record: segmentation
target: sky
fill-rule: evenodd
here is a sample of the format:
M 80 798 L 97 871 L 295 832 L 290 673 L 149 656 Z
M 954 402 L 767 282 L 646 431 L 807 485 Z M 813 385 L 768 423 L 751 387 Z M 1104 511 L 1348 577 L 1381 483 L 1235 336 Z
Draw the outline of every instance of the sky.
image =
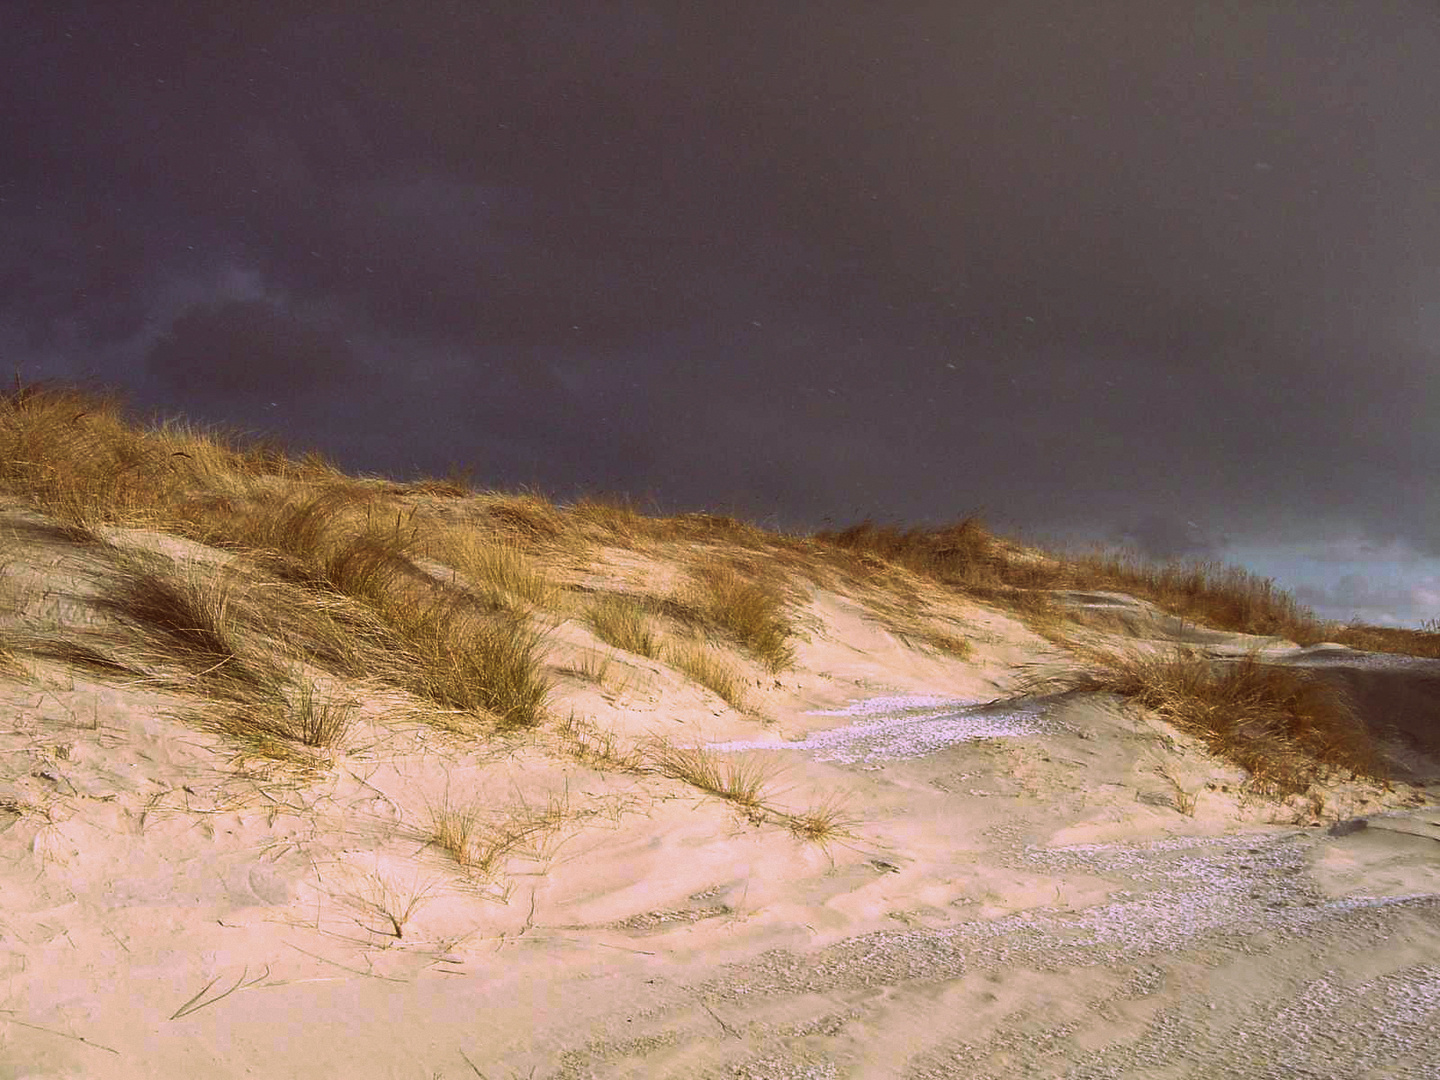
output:
M 137 409 L 276 436 L 353 469 L 402 479 L 468 469 L 478 487 L 629 496 L 653 510 L 725 512 L 787 531 L 839 527 L 867 518 L 909 527 L 980 514 L 997 532 L 1040 543 L 1126 543 L 1152 558 L 1217 559 L 1274 579 L 1324 617 L 1410 627 L 1440 616 L 1440 197 L 1440 9 L 1430 0 L 1093 0 L 827 0 L 826 4 L 448 0 L 272 4 L 176 0 L 21 3 L 0 6 L 0 357 L 25 380 L 88 381 L 121 389 Z

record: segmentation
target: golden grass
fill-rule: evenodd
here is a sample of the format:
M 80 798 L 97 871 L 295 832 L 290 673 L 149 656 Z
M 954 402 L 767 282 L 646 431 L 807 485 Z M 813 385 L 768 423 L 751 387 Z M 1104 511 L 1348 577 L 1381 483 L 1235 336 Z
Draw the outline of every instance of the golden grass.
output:
M 183 508 L 201 499 L 219 500 L 246 488 L 255 477 L 277 477 L 294 481 L 344 478 L 336 468 L 313 453 L 298 462 L 268 443 L 243 443 L 239 436 L 219 429 L 205 433 L 171 421 L 142 428 L 129 421 L 117 394 L 58 384 L 18 384 L 13 391 L 0 395 L 0 489 L 15 494 L 72 530 L 77 539 L 97 539 L 99 527 L 106 524 L 155 525 L 183 515 Z
M 1123 592 L 1150 601 L 1169 613 L 1218 629 L 1264 636 L 1279 636 L 1306 646 L 1326 639 L 1329 628 L 1271 580 L 1237 567 L 1228 567 L 1212 560 L 1153 564 L 1122 550 L 1075 555 L 1067 562 L 1067 587 Z
M 505 728 L 535 727 L 546 715 L 549 687 L 541 674 L 540 635 L 530 620 L 561 602 L 538 559 L 574 560 L 598 542 L 685 561 L 690 585 L 673 598 L 599 596 L 584 614 L 601 640 L 653 659 L 665 650 L 654 621 L 664 616 L 735 643 L 773 672 L 794 663 L 789 608 L 794 577 L 855 588 L 920 645 L 966 659 L 970 644 L 927 621 L 924 583 L 1007 608 L 1052 640 L 1063 640 L 1067 619 L 1052 590 L 1109 589 L 1138 596 L 1186 619 L 1224 630 L 1284 637 L 1305 644 L 1329 639 L 1361 649 L 1440 656 L 1440 626 L 1417 631 L 1323 623 L 1266 578 L 1211 562 L 1153 565 L 1122 551 L 1069 555 L 1029 552 L 994 536 L 974 517 L 936 529 L 859 526 L 809 537 L 786 536 L 718 515 L 647 516 L 623 500 L 586 499 L 564 509 L 538 494 L 479 493 L 456 478 L 401 485 L 348 476 L 316 454 L 296 459 L 281 447 L 171 422 L 136 425 L 112 396 L 66 386 L 19 386 L 0 396 L 0 489 L 50 516 L 59 535 L 105 555 L 119 570 L 101 605 L 133 632 L 122 649 L 82 633 L 23 634 L 0 640 L 0 664 L 14 665 L 20 652 L 51 655 L 110 677 L 182 685 L 251 725 L 220 730 L 250 746 L 301 755 L 344 743 L 346 722 L 294 671 L 310 663 L 342 678 L 372 678 L 433 703 L 441 727 L 453 713 L 471 713 Z M 1299 675 L 1252 662 L 1225 667 L 1182 660 L 1153 669 L 1138 661 L 1099 666 L 1105 679 L 1201 734 L 1214 751 L 1248 766 L 1261 785 L 1289 789 L 1324 765 L 1370 768 L 1345 713 Z M 183 574 L 159 561 L 114 554 L 106 537 L 112 525 L 146 526 L 219 547 L 235 555 L 237 570 Z M 741 708 L 743 682 L 716 652 L 684 642 L 667 648 L 676 668 Z M 743 794 L 747 779 L 679 755 L 668 767 Z M 442 497 L 468 497 L 461 528 L 426 506 Z M 607 664 L 586 663 L 602 685 Z
M 532 727 L 544 719 L 551 686 L 541 672 L 540 644 L 543 636 L 529 625 L 511 617 L 488 615 L 463 598 L 440 598 L 414 607 L 394 604 L 384 612 L 385 621 L 394 627 L 405 646 L 379 674 L 384 680 L 451 710 L 492 715 L 503 729 Z
M 113 576 L 97 599 L 97 607 L 133 632 L 138 648 L 129 656 L 144 669 L 178 664 L 188 676 L 172 683 L 175 687 L 219 701 L 243 703 L 273 695 L 285 676 L 267 658 L 243 655 L 241 620 L 237 610 L 244 605 L 238 581 L 225 574 L 207 577 L 194 566 L 182 570 L 170 559 L 149 553 L 112 549 Z
M 716 561 L 703 561 L 692 567 L 694 583 L 679 599 L 681 605 L 697 612 L 706 625 L 714 627 L 744 648 L 773 673 L 791 666 L 795 658 L 790 640 L 792 628 L 785 614 L 784 599 L 777 589 L 745 576 L 727 563 Z
M 868 522 L 808 539 L 773 534 L 728 517 L 706 514 L 648 517 L 621 500 L 586 499 L 563 511 L 539 495 L 475 495 L 491 525 L 521 542 L 581 540 L 581 533 L 597 529 L 612 541 L 632 545 L 647 539 L 717 542 L 765 555 L 769 561 L 819 580 L 836 570 L 856 581 L 878 581 L 893 565 L 1002 606 L 1029 605 L 1025 618 L 1054 619 L 1016 591 L 1079 588 L 1124 590 L 1203 625 L 1246 633 L 1279 635 L 1303 644 L 1329 639 L 1363 649 L 1431 656 L 1440 654 L 1440 636 L 1431 632 L 1323 623 L 1266 579 L 1214 563 L 1150 565 L 1124 551 L 1022 558 L 972 518 L 937 529 L 880 527 Z M 469 485 L 451 481 L 383 486 L 349 477 L 313 452 L 297 460 L 273 442 L 246 441 L 222 430 L 198 431 L 172 420 L 143 430 L 128 420 L 115 395 L 56 384 L 19 385 L 0 397 L 0 487 L 53 516 L 75 539 L 94 541 L 105 523 L 154 524 L 197 538 L 258 499 L 258 481 L 279 479 L 301 488 L 344 492 L 347 499 L 393 492 L 464 494 Z M 753 639 L 762 661 L 783 665 L 783 651 L 772 649 L 763 629 Z M 750 620 L 742 603 L 738 622 Z M 525 601 L 524 588 L 510 593 Z
M 825 851 L 832 842 L 853 837 L 853 829 L 860 824 L 860 820 L 851 815 L 843 795 L 831 795 L 802 813 L 785 815 L 785 823 L 792 833 L 802 839 L 816 844 Z
M 616 648 L 652 659 L 658 656 L 660 643 L 645 605 L 635 598 L 615 593 L 604 593 L 592 600 L 586 612 L 586 619 L 590 627 L 601 641 Z
M 664 738 L 654 738 L 642 750 L 642 771 L 653 771 L 729 802 L 754 824 L 769 822 L 782 826 L 798 838 L 816 844 L 827 851 L 830 843 L 851 837 L 859 821 L 850 815 L 844 796 L 832 795 L 798 814 L 774 806 L 769 790 L 778 770 L 774 764 L 754 756 L 741 759 L 723 757 L 703 747 L 681 747 Z
M 665 661 L 694 681 L 716 693 L 719 697 L 738 711 L 745 711 L 744 681 L 740 672 L 713 649 L 699 642 L 682 640 L 670 643 L 665 653 Z
M 545 856 L 545 838 L 553 834 L 570 815 L 566 797 L 552 798 L 544 808 L 536 809 L 523 805 L 491 814 L 478 797 L 463 802 L 452 800 L 448 787 L 439 801 L 427 804 L 429 827 L 426 834 L 427 842 L 442 851 L 467 873 L 484 878 L 495 878 L 504 859 L 517 854 L 540 860 Z
M 465 577 L 468 588 L 478 596 L 483 604 L 493 610 L 524 614 L 556 607 L 560 598 L 560 589 L 538 569 L 531 559 L 515 541 L 487 541 L 473 531 L 453 529 L 444 530 L 437 543 L 437 559 Z
M 1301 792 L 1336 769 L 1384 781 L 1386 773 L 1350 703 L 1344 696 L 1303 669 L 1263 664 L 1254 653 L 1234 661 L 1216 661 L 1186 648 L 1158 654 L 1124 653 L 1088 648 L 1081 652 L 1092 668 L 1049 678 L 1030 690 L 1069 689 L 1117 693 L 1153 711 L 1180 729 L 1198 737 L 1213 754 L 1246 770 L 1256 791 L 1284 795 Z
M 530 727 L 542 719 L 551 687 L 540 672 L 540 635 L 513 603 L 494 610 L 493 597 L 436 581 L 417 566 L 412 557 L 424 545 L 413 515 L 391 512 L 373 498 L 346 487 L 333 487 L 248 515 L 224 539 L 244 550 L 277 553 L 290 561 L 267 560 L 269 568 L 293 577 L 314 596 L 308 620 L 318 653 L 356 674 L 356 668 L 448 709 L 488 714 L 506 728 Z M 533 581 L 522 574 L 501 577 L 519 589 L 531 589 Z M 460 554 L 480 561 L 479 548 Z M 357 635 L 347 650 L 343 643 L 347 632 Z M 362 603 L 363 610 L 344 603 L 345 598 Z
M 966 590 L 993 588 L 997 586 L 1029 584 L 1006 575 L 1011 566 L 1000 554 L 997 546 L 978 518 L 968 517 L 952 525 L 934 529 L 910 528 L 903 531 L 892 526 L 878 526 L 868 520 L 839 531 L 822 531 L 815 534 L 816 539 L 835 548 L 856 555 L 859 566 L 882 571 L 887 563 L 903 567 L 918 575 Z
M 762 813 L 765 808 L 764 792 L 775 771 L 774 767 L 756 758 L 738 760 L 722 757 L 702 747 L 680 747 L 667 740 L 657 739 L 650 743 L 647 755 L 648 766 L 660 774 L 683 782 L 728 801 L 752 815 Z

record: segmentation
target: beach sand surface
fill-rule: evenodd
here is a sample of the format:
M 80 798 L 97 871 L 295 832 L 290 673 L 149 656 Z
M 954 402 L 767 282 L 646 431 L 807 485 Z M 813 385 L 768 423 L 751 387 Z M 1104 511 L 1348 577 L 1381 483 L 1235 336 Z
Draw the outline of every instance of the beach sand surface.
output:
M 951 596 L 932 596 L 927 617 L 973 646 L 965 660 L 908 641 L 854 593 L 808 586 L 793 612 L 801 629 L 793 666 L 774 675 L 736 655 L 750 698 L 740 712 L 664 663 L 605 646 L 573 618 L 546 633 L 552 720 L 522 737 L 470 737 L 411 720 L 382 689 L 354 686 L 361 716 L 346 745 L 309 773 L 237 767 L 223 737 L 184 720 L 185 694 L 26 653 L 0 686 L 0 1076 L 144 1078 L 879 1077 L 1440 1077 L 1440 665 L 1197 629 L 1119 594 L 1073 594 L 1076 611 L 1105 613 L 1089 640 L 1155 650 L 1178 643 L 1320 670 L 1351 692 L 1403 778 L 1388 787 L 1338 778 L 1282 802 L 1247 792 L 1244 775 L 1156 717 L 1110 694 L 1017 695 L 1021 673 L 1063 669 L 1077 660 L 1003 611 Z M 566 719 L 622 748 L 660 737 L 768 775 L 766 806 L 799 821 L 819 807 L 844 819 L 824 843 L 663 774 L 609 768 L 566 751 Z M 28 589 L 11 620 L 99 621 L 81 550 L 43 532 L 9 529 L 8 575 Z M 446 807 L 472 809 L 476 831 L 509 838 L 485 873 L 462 867 L 434 839 L 433 821 Z M 611 675 L 602 686 L 573 672 L 579 654 L 608 656 Z M 603 573 L 646 576 L 645 555 L 616 555 Z

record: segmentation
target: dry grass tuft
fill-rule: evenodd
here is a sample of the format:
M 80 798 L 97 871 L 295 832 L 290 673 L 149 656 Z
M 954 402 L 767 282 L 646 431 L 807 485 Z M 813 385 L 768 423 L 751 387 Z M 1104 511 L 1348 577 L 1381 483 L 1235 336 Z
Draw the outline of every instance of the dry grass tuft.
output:
M 342 749 L 353 720 L 354 701 L 334 699 L 319 700 L 312 684 L 303 679 L 298 685 L 293 703 L 278 686 L 266 695 L 257 695 L 250 701 L 212 702 L 186 711 L 183 718 L 197 728 L 219 734 L 239 749 L 239 758 L 246 763 L 259 759 L 313 771 L 325 768 L 329 761 L 319 752 Z
M 391 603 L 384 612 L 385 621 L 395 629 L 406 650 L 392 657 L 386 668 L 378 673 L 384 680 L 449 709 L 491 714 L 505 730 L 532 727 L 544 720 L 551 687 L 541 672 L 540 644 L 543 636 L 527 623 L 512 617 L 488 614 L 464 597 L 441 598 L 417 605 Z
M 99 609 L 112 615 L 139 637 L 139 658 L 143 666 L 180 665 L 191 677 L 178 686 L 221 701 L 243 703 L 272 696 L 284 675 L 262 658 L 242 656 L 242 625 L 238 610 L 245 605 L 237 578 L 222 573 L 207 577 L 195 567 L 181 572 L 170 559 L 148 553 L 113 550 L 114 575 L 96 602 Z M 111 659 L 105 664 L 128 667 L 132 665 Z
M 953 634 L 937 631 L 929 631 L 923 637 L 924 642 L 935 650 L 961 660 L 966 660 L 970 658 L 973 650 L 970 642 Z
M 762 796 L 775 771 L 774 767 L 756 758 L 738 760 L 722 757 L 702 747 L 680 747 L 664 739 L 654 739 L 649 745 L 647 759 L 650 768 L 664 776 L 685 782 L 698 789 L 727 800 L 753 816 L 765 816 L 765 802 Z
M 640 748 L 624 746 L 613 730 L 599 728 L 590 721 L 580 718 L 571 710 L 567 718 L 557 726 L 556 732 L 565 751 L 578 760 L 585 763 L 626 772 L 639 773 L 646 771 L 646 756 Z
M 737 711 L 745 711 L 744 681 L 741 673 L 714 650 L 699 642 L 691 641 L 678 641 L 670 644 L 665 653 L 665 661 L 697 683 L 711 690 Z
M 416 912 L 433 898 L 433 894 L 439 883 L 435 881 L 422 881 L 416 876 L 407 884 L 401 884 L 394 878 L 377 870 L 357 882 L 343 899 L 356 913 L 355 922 L 372 934 L 403 940 L 405 927 Z
M 1254 789 L 1275 796 L 1302 792 L 1335 768 L 1359 775 L 1384 781 L 1386 772 L 1350 703 L 1337 691 L 1302 670 L 1261 663 L 1253 653 L 1237 661 L 1215 661 L 1186 648 L 1165 654 L 1115 653 L 1091 648 L 1081 651 L 1094 668 L 1046 680 L 1044 688 L 1074 689 L 1115 693 L 1127 697 L 1202 740 L 1210 752 L 1247 770 Z
M 557 586 L 536 568 L 529 556 L 513 541 L 487 541 L 472 530 L 450 529 L 439 537 L 437 558 L 464 577 L 470 590 L 491 610 L 527 615 L 537 610 L 552 609 L 558 604 L 561 593 Z
M 594 649 L 587 649 L 580 653 L 573 662 L 562 669 L 615 694 L 623 694 L 630 688 L 634 680 L 634 672 L 626 665 L 618 663 L 610 654 Z M 617 677 L 617 669 L 622 673 Z
M 1016 580 L 998 546 L 978 518 L 968 517 L 952 525 L 934 529 L 912 528 L 902 531 L 892 526 L 879 526 L 868 520 L 839 531 L 823 531 L 814 535 L 818 541 L 859 556 L 858 565 L 880 572 L 887 563 L 902 566 L 914 573 L 964 590 L 989 589 L 1005 585 L 1017 586 L 1033 583 Z
M 845 803 L 844 796 L 834 795 L 798 814 L 784 814 L 785 824 L 795 836 L 816 844 L 827 851 L 831 843 L 854 837 L 853 829 L 860 824 L 859 819 L 852 816 Z
M 692 569 L 695 584 L 680 600 L 681 605 L 697 611 L 705 624 L 715 627 L 743 647 L 772 672 L 784 670 L 794 662 L 794 654 L 790 639 L 793 631 L 785 614 L 784 599 L 776 588 L 764 585 L 743 575 L 727 563 L 712 561 L 702 563 Z
M 536 859 L 545 858 L 545 838 L 553 834 L 570 816 L 567 797 L 554 797 L 542 810 L 523 805 L 488 814 L 479 798 L 463 802 L 452 801 L 448 787 L 438 803 L 427 803 L 429 819 L 428 842 L 443 851 L 465 872 L 484 878 L 496 878 L 503 860 L 513 855 L 524 855 Z
M 489 495 L 483 504 L 483 512 L 502 531 L 520 539 L 535 542 L 553 541 L 567 532 L 567 524 L 561 511 L 549 500 L 535 494 Z
M 616 648 L 652 659 L 657 657 L 659 650 L 659 638 L 655 632 L 646 606 L 635 598 L 613 593 L 605 593 L 595 598 L 588 607 L 587 622 L 600 640 Z

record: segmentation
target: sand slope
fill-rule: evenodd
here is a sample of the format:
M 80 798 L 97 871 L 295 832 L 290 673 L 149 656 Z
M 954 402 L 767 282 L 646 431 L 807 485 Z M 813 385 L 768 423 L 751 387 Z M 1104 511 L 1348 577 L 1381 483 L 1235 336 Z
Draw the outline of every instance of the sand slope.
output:
M 382 691 L 367 689 L 358 737 L 311 775 L 236 769 L 223 740 L 176 717 L 184 697 L 31 655 L 0 686 L 0 1077 L 1088 1077 L 1440 1077 L 1440 728 L 1440 665 L 1200 630 L 1116 594 L 1074 594 L 1071 605 L 1114 616 L 1095 636 L 1148 648 L 1183 640 L 1232 656 L 1259 645 L 1270 660 L 1318 668 L 1354 693 L 1404 778 L 1391 789 L 1340 782 L 1279 805 L 1243 794 L 1243 777 L 1152 716 L 1111 696 L 1075 693 L 1010 702 L 1018 671 L 1073 662 L 1004 612 L 938 597 L 930 613 L 975 645 L 967 661 L 909 645 L 858 596 L 811 587 L 795 611 L 804 630 L 793 668 L 773 677 L 750 664 L 752 712 L 740 713 L 663 663 L 608 648 L 574 620 L 551 629 L 552 713 L 623 741 L 657 734 L 775 771 L 772 803 L 786 810 L 843 804 L 850 833 L 822 846 L 665 776 L 602 769 L 577 760 L 554 729 L 508 740 L 466 738 L 405 720 Z M 9 575 L 32 590 L 12 619 L 97 620 L 81 551 L 23 522 L 8 520 Z M 464 873 L 432 840 L 435 806 L 471 804 L 514 841 L 491 875 Z M 618 677 L 601 686 L 568 672 L 582 650 L 611 656 Z M 642 556 L 617 554 L 605 574 L 654 575 Z

